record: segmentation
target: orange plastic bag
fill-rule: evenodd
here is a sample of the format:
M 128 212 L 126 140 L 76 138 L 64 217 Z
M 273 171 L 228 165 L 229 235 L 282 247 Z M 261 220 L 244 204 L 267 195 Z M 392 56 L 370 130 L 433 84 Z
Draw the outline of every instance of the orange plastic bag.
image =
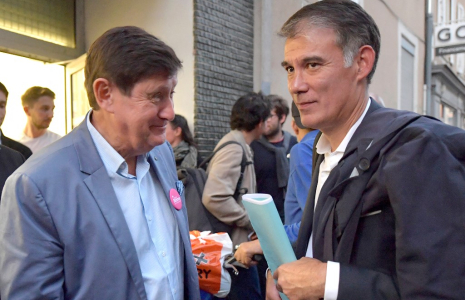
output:
M 232 241 L 227 233 L 218 233 L 212 234 L 208 231 L 201 232 L 193 230 L 195 231 L 190 231 L 190 235 L 192 250 L 198 271 L 199 285 L 201 289 L 218 297 L 222 298 L 227 296 L 230 290 L 231 284 L 231 278 L 229 272 L 223 267 L 225 256 L 232 254 Z

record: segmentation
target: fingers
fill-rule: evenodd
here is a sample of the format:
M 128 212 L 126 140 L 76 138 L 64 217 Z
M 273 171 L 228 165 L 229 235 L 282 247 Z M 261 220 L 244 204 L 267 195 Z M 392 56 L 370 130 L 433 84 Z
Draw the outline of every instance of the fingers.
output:
M 266 300 L 281 300 L 281 299 L 276 286 L 274 280 L 270 275 L 271 271 L 268 271 L 267 275 L 266 290 Z
M 241 243 L 238 247 L 234 255 L 237 261 L 249 267 L 257 264 L 258 263 L 253 260 L 253 256 L 256 254 L 262 254 L 263 252 L 260 246 L 260 244 L 258 240 L 254 241 Z
M 273 278 L 274 280 L 278 280 L 279 272 L 279 267 L 273 272 L 272 276 L 273 274 Z

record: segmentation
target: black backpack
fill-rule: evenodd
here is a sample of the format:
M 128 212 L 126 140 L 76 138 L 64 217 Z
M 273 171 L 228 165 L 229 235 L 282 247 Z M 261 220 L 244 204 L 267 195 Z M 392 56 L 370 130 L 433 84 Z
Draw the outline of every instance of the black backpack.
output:
M 219 146 L 212 154 L 202 161 L 198 168 L 184 168 L 178 169 L 178 179 L 182 181 L 185 187 L 184 192 L 189 223 L 189 230 L 193 230 L 217 232 L 227 232 L 230 236 L 235 226 L 227 225 L 219 220 L 205 208 L 202 202 L 202 197 L 203 191 L 207 177 L 205 170 L 207 165 L 218 151 L 230 144 L 242 145 L 235 141 L 228 141 Z M 244 171 L 246 166 L 253 163 L 247 161 L 244 149 L 241 164 L 241 169 L 240 174 L 233 197 L 237 201 L 242 192 L 242 194 L 247 193 L 247 189 L 241 189 Z

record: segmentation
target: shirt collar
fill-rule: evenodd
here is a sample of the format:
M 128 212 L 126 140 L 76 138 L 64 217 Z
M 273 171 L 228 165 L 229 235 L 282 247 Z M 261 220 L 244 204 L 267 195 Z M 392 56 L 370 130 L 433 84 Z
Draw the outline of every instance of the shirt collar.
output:
M 87 126 L 92 139 L 103 162 L 107 170 L 112 172 L 119 173 L 124 172 L 124 168 L 127 174 L 128 169 L 127 164 L 124 159 L 105 139 L 96 129 L 92 124 L 90 118 L 93 110 L 90 110 L 86 118 Z
M 337 153 L 344 153 L 346 149 L 348 144 L 350 141 L 356 130 L 359 126 L 364 118 L 369 108 L 371 103 L 371 99 L 369 98 L 365 109 L 363 113 L 359 118 L 357 121 L 350 129 L 338 147 L 334 152 Z M 316 152 L 319 154 L 331 153 L 331 146 L 328 139 L 327 138 L 323 132 L 316 146 Z

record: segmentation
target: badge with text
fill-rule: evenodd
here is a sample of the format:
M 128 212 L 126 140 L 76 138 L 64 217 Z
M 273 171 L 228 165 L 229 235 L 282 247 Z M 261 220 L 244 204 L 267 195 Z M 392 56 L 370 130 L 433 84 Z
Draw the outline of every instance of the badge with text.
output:
M 182 200 L 179 194 L 175 189 L 171 189 L 170 192 L 170 200 L 172 204 L 176 210 L 180 210 L 182 207 Z

